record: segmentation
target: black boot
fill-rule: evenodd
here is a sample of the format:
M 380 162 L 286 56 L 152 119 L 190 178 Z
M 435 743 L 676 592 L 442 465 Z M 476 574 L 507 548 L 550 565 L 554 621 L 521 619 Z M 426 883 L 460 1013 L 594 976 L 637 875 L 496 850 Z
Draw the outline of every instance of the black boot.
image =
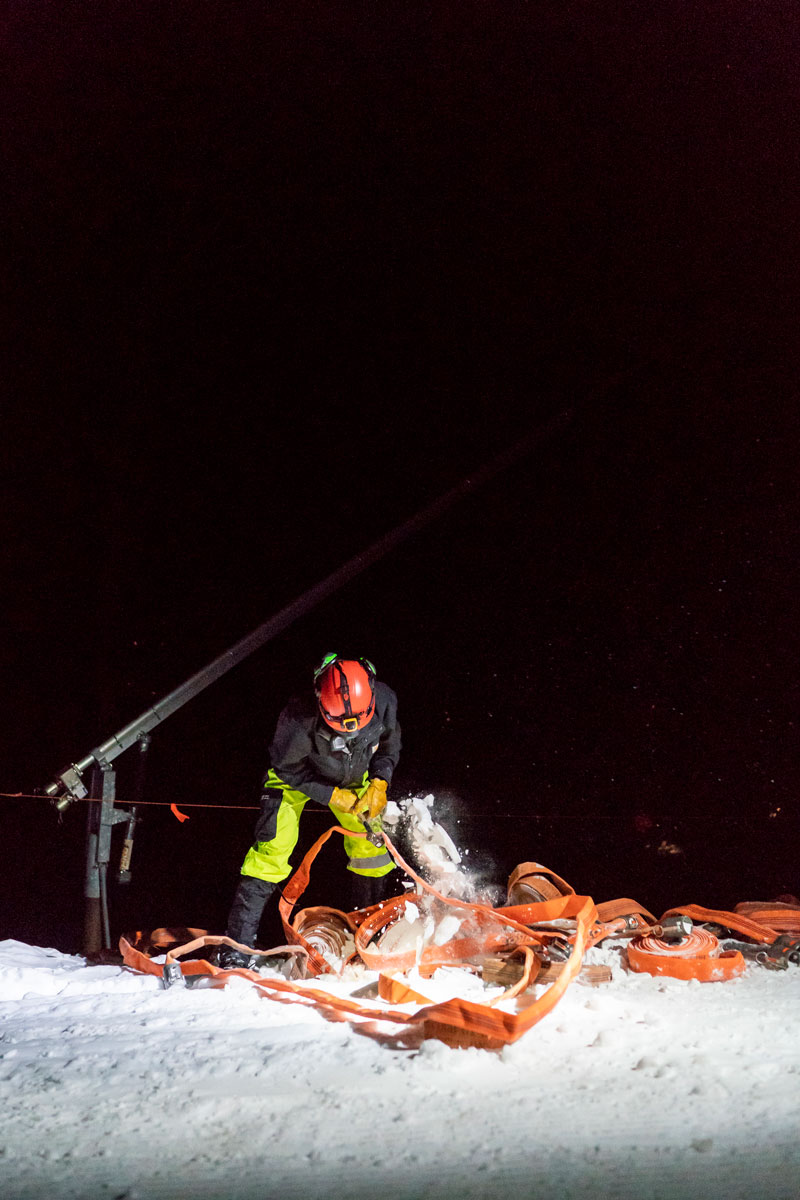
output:
M 235 941 L 254 947 L 264 909 L 275 888 L 275 884 L 251 876 L 241 875 L 227 922 L 226 935 Z M 252 957 L 230 947 L 222 945 L 218 948 L 217 965 L 225 969 L 230 969 L 249 966 Z

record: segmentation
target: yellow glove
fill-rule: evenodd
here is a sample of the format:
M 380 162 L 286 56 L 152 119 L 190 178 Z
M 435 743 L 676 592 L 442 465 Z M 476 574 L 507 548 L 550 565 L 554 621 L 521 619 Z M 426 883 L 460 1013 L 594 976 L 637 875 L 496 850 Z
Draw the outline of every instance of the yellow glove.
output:
M 377 817 L 385 808 L 387 801 L 386 791 L 388 786 L 385 780 L 377 778 L 370 780 L 366 791 L 353 809 L 353 813 L 358 816 L 366 814 L 371 819 Z
M 330 803 L 335 807 L 344 812 L 351 812 L 354 808 L 357 802 L 358 798 L 354 792 L 350 790 L 334 787 Z

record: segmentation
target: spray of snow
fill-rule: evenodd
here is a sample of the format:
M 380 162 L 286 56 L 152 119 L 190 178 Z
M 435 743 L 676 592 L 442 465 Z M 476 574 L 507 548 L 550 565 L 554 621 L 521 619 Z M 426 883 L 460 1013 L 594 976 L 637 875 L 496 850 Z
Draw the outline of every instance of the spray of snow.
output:
M 383 817 L 384 823 L 390 835 L 400 831 L 410 845 L 415 864 L 421 876 L 443 895 L 468 901 L 496 904 L 500 898 L 497 887 L 488 887 L 478 872 L 472 871 L 465 865 L 469 850 L 460 850 L 443 822 L 447 820 L 444 810 L 446 806 L 432 794 L 412 796 L 388 803 Z
M 419 962 L 423 948 L 430 945 L 441 946 L 457 936 L 465 919 L 471 915 L 465 910 L 454 910 L 427 894 L 414 894 L 414 899 L 406 898 L 402 917 L 392 924 L 379 938 L 378 945 L 383 953 L 393 953 L 414 951 Z
M 388 802 L 382 821 L 392 837 L 400 834 L 410 847 L 410 855 L 419 874 L 441 894 L 449 899 L 496 904 L 499 898 L 496 888 L 490 893 L 476 873 L 468 870 L 464 861 L 468 851 L 460 850 L 440 818 L 440 806 L 432 793 Z M 407 897 L 402 916 L 377 939 L 383 953 L 414 953 L 418 963 L 424 950 L 427 946 L 441 946 L 460 935 L 471 933 L 472 915 L 468 909 L 454 909 L 424 891 L 414 891 Z

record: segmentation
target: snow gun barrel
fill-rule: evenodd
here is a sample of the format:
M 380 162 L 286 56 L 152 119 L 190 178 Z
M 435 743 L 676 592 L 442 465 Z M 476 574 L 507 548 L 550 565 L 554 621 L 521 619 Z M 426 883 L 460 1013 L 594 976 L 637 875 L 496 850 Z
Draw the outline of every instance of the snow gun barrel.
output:
M 409 538 L 440 517 L 463 498 L 540 447 L 553 436 L 563 431 L 572 421 L 572 410 L 557 411 L 544 423 L 532 429 L 519 441 L 494 457 L 438 498 L 371 544 L 291 602 L 78 762 L 69 765 L 44 790 L 61 813 L 75 801 L 89 795 L 81 777 L 91 765 L 106 769 L 113 760 L 205 688 L 289 626 L 296 620 Z

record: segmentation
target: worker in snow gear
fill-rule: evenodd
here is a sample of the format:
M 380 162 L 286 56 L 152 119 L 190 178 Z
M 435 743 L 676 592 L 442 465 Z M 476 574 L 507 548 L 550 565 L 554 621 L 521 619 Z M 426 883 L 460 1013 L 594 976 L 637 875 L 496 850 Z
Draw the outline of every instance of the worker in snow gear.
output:
M 386 806 L 387 790 L 399 758 L 401 743 L 395 692 L 377 679 L 374 666 L 366 658 L 346 659 L 332 653 L 326 655 L 314 673 L 314 690 L 293 698 L 280 714 L 270 749 L 270 766 L 263 781 L 261 808 L 252 844 L 246 855 L 227 925 L 227 937 L 253 947 L 264 909 L 276 886 L 291 873 L 289 858 L 297 842 L 301 813 L 308 802 L 330 809 L 337 824 L 358 833 L 366 832 L 361 817 L 377 818 Z M 363 837 L 343 839 L 351 881 L 351 908 L 377 903 L 389 894 L 387 877 L 395 865 L 383 844 L 377 846 Z M 230 947 L 219 947 L 218 964 L 226 968 L 247 966 L 248 957 Z

